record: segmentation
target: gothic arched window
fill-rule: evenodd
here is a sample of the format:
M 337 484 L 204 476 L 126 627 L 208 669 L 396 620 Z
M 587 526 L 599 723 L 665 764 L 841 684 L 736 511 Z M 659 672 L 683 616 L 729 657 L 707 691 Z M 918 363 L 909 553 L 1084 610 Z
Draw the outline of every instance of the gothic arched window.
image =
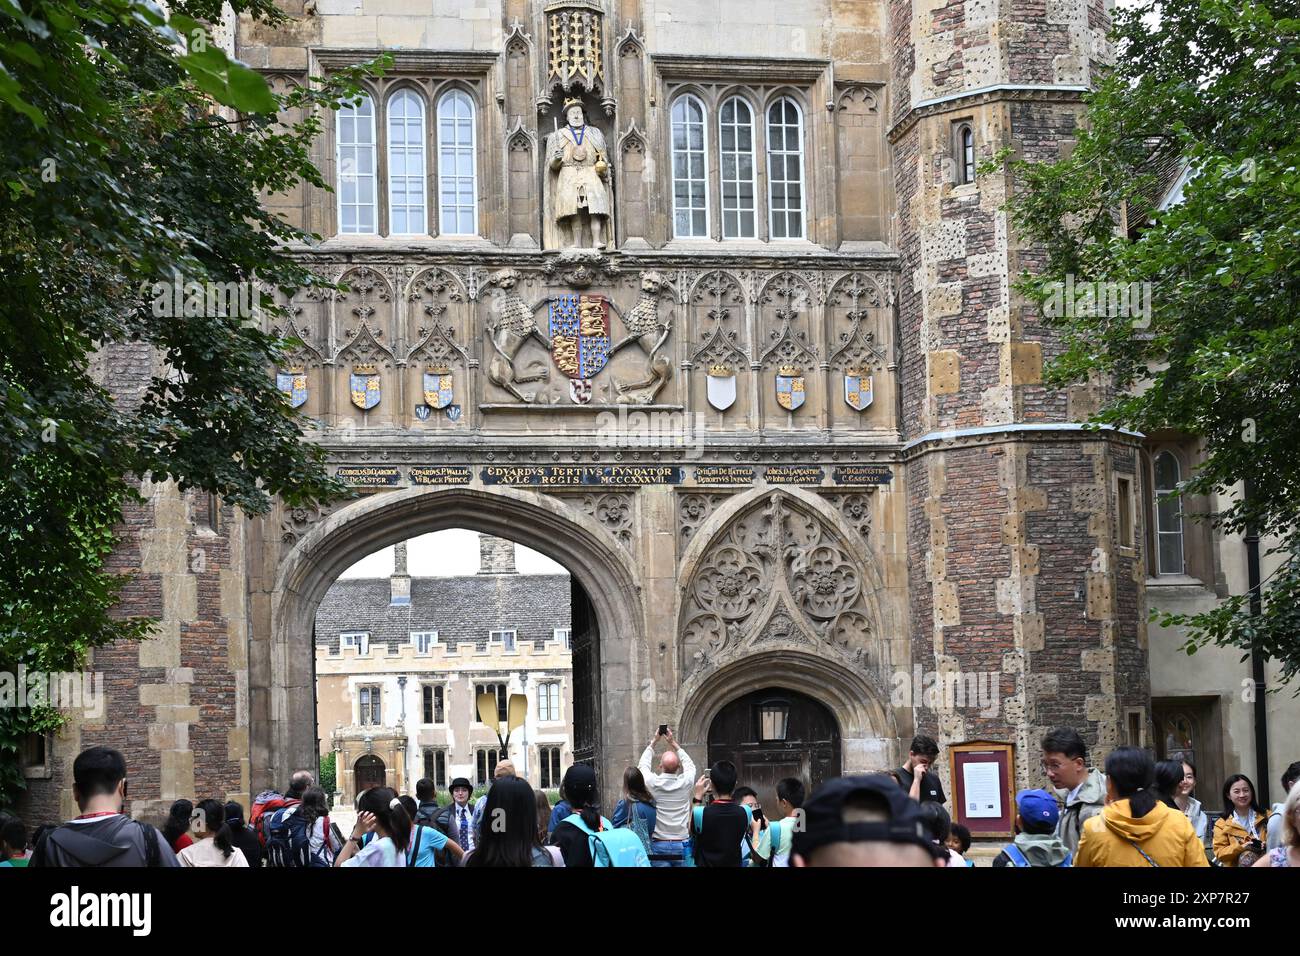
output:
M 1178 493 L 1181 481 L 1181 468 L 1177 458 L 1171 451 L 1164 451 L 1156 455 L 1153 464 L 1155 500 L 1157 573 L 1163 575 L 1181 575 L 1185 572 L 1184 555 L 1184 541 L 1181 504 L 1181 497 Z
M 452 90 L 442 96 L 438 105 L 438 161 L 440 208 L 439 233 L 445 235 L 477 235 L 477 198 L 475 156 L 475 124 L 474 105 L 469 95 L 461 90 Z
M 719 118 L 719 134 L 721 169 L 722 235 L 724 239 L 756 238 L 756 200 L 753 113 L 747 102 L 739 97 L 732 97 L 723 103 Z
M 804 185 L 802 116 L 796 102 L 784 96 L 769 107 L 767 115 L 768 147 L 767 151 L 770 234 L 772 239 L 802 239 L 804 235 Z
M 354 100 L 340 107 L 337 114 L 337 148 L 339 232 L 349 234 L 375 234 L 377 230 L 375 116 L 373 102 L 369 95 L 362 94 Z
M 410 89 L 399 89 L 387 100 L 389 232 L 394 235 L 422 235 L 427 233 L 425 138 L 425 112 L 423 99 Z
M 708 189 L 706 167 L 705 110 L 699 100 L 689 94 L 678 98 L 672 105 L 673 231 L 676 238 L 708 238 Z

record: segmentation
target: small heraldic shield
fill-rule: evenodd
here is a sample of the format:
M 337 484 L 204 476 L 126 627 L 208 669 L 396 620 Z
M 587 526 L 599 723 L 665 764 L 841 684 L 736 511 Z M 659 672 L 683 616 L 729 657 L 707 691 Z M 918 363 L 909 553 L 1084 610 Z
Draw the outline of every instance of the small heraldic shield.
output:
M 551 350 L 556 366 L 570 379 L 590 379 L 603 369 L 609 358 L 611 332 L 608 311 L 608 302 L 603 296 L 583 294 L 563 294 L 550 299 L 549 326 Z
M 300 407 L 306 403 L 308 395 L 308 387 L 305 369 L 301 367 L 292 367 L 277 371 L 277 384 L 279 389 L 286 397 L 291 407 L 296 408 Z
M 380 376 L 374 365 L 358 365 L 353 368 L 350 378 L 350 392 L 352 404 L 363 410 L 368 410 L 378 405 L 381 399 Z
M 590 379 L 570 379 L 570 395 L 571 399 L 574 403 L 584 405 L 590 403 L 593 392 L 593 384 Z
M 856 411 L 862 411 L 871 405 L 873 401 L 873 378 L 865 369 L 854 368 L 845 370 L 844 383 L 844 394 L 846 403 Z
M 450 369 L 444 366 L 431 366 L 425 372 L 423 378 L 423 391 L 426 404 L 435 409 L 443 409 L 452 403 L 453 397 L 453 377 Z
M 721 411 L 728 409 L 736 401 L 736 377 L 735 372 L 731 367 L 721 364 L 710 365 L 707 375 L 707 397 L 710 405 Z
M 803 375 L 800 369 L 792 366 L 783 366 L 778 371 L 776 378 L 776 389 L 778 402 L 781 407 L 790 411 L 795 410 L 802 406 L 805 400 L 805 388 Z
M 420 404 L 415 407 L 415 415 L 420 422 L 427 421 L 430 416 L 432 410 L 430 406 L 426 404 Z

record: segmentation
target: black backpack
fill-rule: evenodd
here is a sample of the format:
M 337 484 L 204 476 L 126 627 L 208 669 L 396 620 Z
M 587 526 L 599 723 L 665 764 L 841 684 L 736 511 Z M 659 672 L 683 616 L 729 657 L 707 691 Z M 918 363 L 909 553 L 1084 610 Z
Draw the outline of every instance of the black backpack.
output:
M 160 842 L 163 838 L 160 832 L 150 824 L 140 821 L 135 821 L 143 832 L 145 844 L 145 867 L 154 868 L 161 866 Z

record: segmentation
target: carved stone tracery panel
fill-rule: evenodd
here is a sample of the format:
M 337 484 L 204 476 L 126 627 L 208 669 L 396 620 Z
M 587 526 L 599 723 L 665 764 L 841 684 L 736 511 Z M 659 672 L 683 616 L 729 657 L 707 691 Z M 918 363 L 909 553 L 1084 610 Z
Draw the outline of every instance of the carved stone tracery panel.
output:
M 866 572 L 841 534 L 795 497 L 776 491 L 733 520 L 711 543 L 685 587 L 680 636 L 685 677 L 723 665 L 757 643 L 813 646 L 820 653 L 831 653 L 845 664 L 868 674 L 881 663 L 875 611 Z

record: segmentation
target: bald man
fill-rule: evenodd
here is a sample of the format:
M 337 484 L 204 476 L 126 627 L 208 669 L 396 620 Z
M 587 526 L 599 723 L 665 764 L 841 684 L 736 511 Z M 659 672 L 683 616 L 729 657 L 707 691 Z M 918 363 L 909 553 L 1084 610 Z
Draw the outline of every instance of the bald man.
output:
M 695 773 L 695 765 L 687 753 L 678 745 L 670 729 L 666 735 L 656 734 L 641 756 L 638 767 L 651 794 L 655 798 L 656 822 L 651 842 L 651 864 L 655 867 L 686 867 L 691 857 L 690 822 Z M 659 757 L 659 773 L 653 772 L 652 767 L 656 745 L 662 740 L 666 742 L 668 749 Z
M 293 799 L 301 799 L 306 790 L 310 788 L 314 782 L 313 774 L 306 770 L 300 770 L 293 773 L 290 780 L 290 785 L 286 795 Z

